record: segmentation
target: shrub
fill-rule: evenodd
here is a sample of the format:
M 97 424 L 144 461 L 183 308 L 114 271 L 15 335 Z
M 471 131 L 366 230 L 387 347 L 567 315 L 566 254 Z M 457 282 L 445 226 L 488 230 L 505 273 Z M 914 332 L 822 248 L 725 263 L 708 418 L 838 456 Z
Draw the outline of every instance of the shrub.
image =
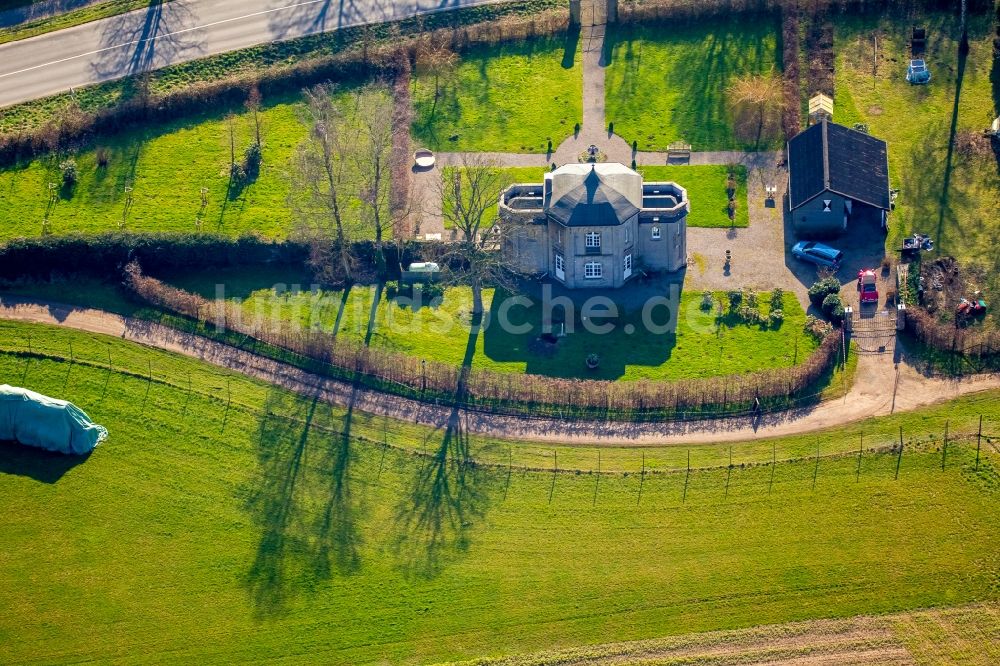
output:
M 810 288 L 808 292 L 809 298 L 813 305 L 820 307 L 828 295 L 840 293 L 840 283 L 835 277 L 828 277 L 817 281 Z
M 769 304 L 771 310 L 781 310 L 783 307 L 784 292 L 780 287 L 775 289 L 771 292 Z
M 395 298 L 399 293 L 399 285 L 398 281 L 394 280 L 390 280 L 385 283 L 385 290 L 386 298 L 391 299 Z
M 60 163 L 59 167 L 62 174 L 62 178 L 64 186 L 71 187 L 76 184 L 78 177 L 77 165 L 74 159 L 70 158 Z
M 709 290 L 705 290 L 702 295 L 702 300 L 700 304 L 700 309 L 704 311 L 711 311 L 714 306 L 714 297 L 713 293 Z
M 783 310 L 779 308 L 774 308 L 776 309 L 771 309 L 768 315 L 768 320 L 771 325 L 775 327 L 780 326 L 783 322 L 784 317 L 783 314 Z
M 746 304 L 748 306 L 755 309 L 759 308 L 759 299 L 758 295 L 756 291 L 752 289 L 747 289 L 743 297 L 743 300 Z
M 238 162 L 233 162 L 230 166 L 230 180 L 233 187 L 239 187 L 246 181 L 247 173 L 243 165 Z
M 826 295 L 822 303 L 822 310 L 825 316 L 834 324 L 838 324 L 843 321 L 845 312 L 844 307 L 839 294 L 834 293 Z
M 102 169 L 107 168 L 110 160 L 110 153 L 108 149 L 104 147 L 98 147 L 95 152 L 96 162 L 97 167 Z
M 733 290 L 728 292 L 728 297 L 730 305 L 730 312 L 736 312 L 741 304 L 742 303 L 743 295 L 742 291 L 738 290 Z
M 246 178 L 250 180 L 255 180 L 259 174 L 260 167 L 262 160 L 261 145 L 255 141 L 249 145 L 244 154 L 243 166 L 243 171 Z
M 443 298 L 444 290 L 442 286 L 436 283 L 430 282 L 421 284 L 421 287 L 420 291 L 423 305 L 427 305 L 435 300 Z
M 812 315 L 807 315 L 806 321 L 804 327 L 805 331 L 818 341 L 825 339 L 832 331 L 831 324 Z
M 762 319 L 760 311 L 746 304 L 744 304 L 738 307 L 737 314 L 738 316 L 744 323 L 752 325 L 761 323 Z

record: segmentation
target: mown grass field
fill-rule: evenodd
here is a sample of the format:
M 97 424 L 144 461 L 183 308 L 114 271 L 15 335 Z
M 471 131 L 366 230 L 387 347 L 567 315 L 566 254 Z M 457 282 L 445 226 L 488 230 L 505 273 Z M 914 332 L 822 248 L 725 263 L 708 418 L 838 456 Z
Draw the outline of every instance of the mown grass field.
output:
M 95 146 L 72 154 L 52 154 L 23 165 L 0 170 L 0 239 L 42 235 L 42 222 L 48 214 L 50 234 L 107 232 L 118 229 L 123 217 L 128 230 L 190 233 L 200 229 L 236 235 L 252 232 L 277 239 L 288 235 L 294 223 L 288 200 L 291 184 L 292 157 L 306 135 L 306 128 L 297 116 L 298 97 L 270 103 L 263 112 L 263 161 L 258 179 L 241 189 L 230 188 L 228 168 L 230 157 L 229 128 L 223 113 L 209 112 L 200 117 L 187 118 L 162 127 L 122 133 Z M 253 123 L 248 111 L 236 109 L 237 159 L 253 139 Z M 62 184 L 59 163 L 72 156 L 78 164 L 79 181 L 72 189 L 57 188 L 51 200 L 48 183 Z M 109 156 L 106 168 L 97 164 L 97 148 L 105 148 Z M 131 211 L 125 218 L 126 187 L 133 187 Z M 201 187 L 207 188 L 207 204 L 202 208 Z
M 997 598 L 997 477 L 989 456 L 975 473 L 969 448 L 954 449 L 943 472 L 936 452 L 908 450 L 899 479 L 894 481 L 895 456 L 870 454 L 858 481 L 853 457 L 825 460 L 816 487 L 812 460 L 790 463 L 767 467 L 697 470 L 685 475 L 556 474 L 465 465 L 462 439 L 425 431 L 421 455 L 341 433 L 366 419 L 184 359 L 114 339 L 3 322 L 4 342 L 31 331 L 46 344 L 74 343 L 78 359 L 101 359 L 110 348 L 118 371 L 0 354 L 0 379 L 73 399 L 111 430 L 111 439 L 83 462 L 45 456 L 9 444 L 0 447 L 0 522 L 5 536 L 0 593 L 8 612 L 0 616 L 0 656 L 4 661 L 143 658 L 200 662 L 274 658 L 342 663 L 423 662 L 498 655 L 788 621 L 884 612 Z M 145 379 L 146 361 L 152 363 L 154 382 Z
M 722 165 L 677 165 L 675 166 L 649 166 L 639 167 L 639 171 L 647 181 L 674 181 L 686 189 L 691 203 L 691 211 L 687 218 L 688 227 L 704 227 L 723 228 L 732 226 L 739 227 L 748 227 L 749 221 L 747 190 L 747 168 L 737 164 L 733 169 L 736 181 L 735 197 L 737 204 L 734 220 L 730 220 L 728 213 L 728 200 L 727 187 L 729 167 Z
M 897 247 L 902 237 L 915 231 L 932 235 L 941 254 L 952 255 L 978 267 L 983 282 L 995 287 L 1000 263 L 995 250 L 1000 214 L 1000 168 L 993 154 L 978 159 L 958 151 L 949 154 L 949 140 L 953 131 L 981 133 L 1000 112 L 1000 92 L 997 66 L 992 57 L 992 15 L 970 15 L 969 24 L 970 53 L 963 65 L 958 58 L 959 21 L 956 13 L 924 13 L 916 20 L 893 14 L 855 14 L 839 17 L 835 23 L 836 73 L 835 119 L 842 124 L 867 123 L 871 134 L 888 142 L 891 187 L 901 189 L 891 221 L 890 248 Z M 926 58 L 933 77 L 929 85 L 913 86 L 904 81 L 909 54 L 909 25 L 915 21 L 927 28 L 929 37 Z M 878 75 L 873 77 L 873 43 L 878 37 Z
M 692 145 L 693 150 L 704 151 L 744 148 L 734 136 L 727 98 L 729 87 L 741 74 L 779 72 L 781 66 L 777 35 L 777 20 L 762 16 L 749 19 L 700 20 L 696 23 L 626 28 L 608 33 L 610 63 L 606 71 L 607 120 L 614 125 L 614 131 L 630 143 L 637 140 L 639 150 L 665 151 L 669 143 L 680 140 Z
M 542 332 L 542 295 L 533 294 L 531 307 L 512 307 L 503 314 L 501 296 L 491 288 L 484 292 L 485 304 L 490 313 L 485 330 L 473 339 L 472 367 L 501 372 L 542 374 L 557 377 L 611 379 L 678 379 L 735 374 L 791 365 L 804 360 L 816 347 L 815 340 L 803 330 L 806 314 L 793 294 L 784 294 L 784 322 L 778 327 L 752 326 L 700 310 L 701 293 L 682 292 L 670 309 L 676 314 L 668 332 L 651 330 L 643 324 L 641 306 L 628 310 L 624 304 L 616 316 L 596 323 L 611 322 L 615 329 L 606 334 L 589 331 L 583 326 L 581 305 L 566 325 L 571 332 L 554 346 L 539 345 L 536 339 Z M 225 287 L 226 298 L 241 299 L 247 320 L 295 322 L 356 340 L 366 338 L 373 302 L 378 292 L 375 286 L 355 286 L 350 292 L 314 290 L 294 274 L 274 282 L 274 274 L 264 276 L 255 286 L 238 272 L 218 274 L 168 277 L 171 283 L 209 298 L 217 298 L 217 286 L 232 276 L 235 287 Z M 471 336 L 471 291 L 465 287 L 449 287 L 438 304 L 409 294 L 394 299 L 382 294 L 376 307 L 371 345 L 455 365 L 466 363 Z M 657 326 L 668 324 L 667 309 L 653 311 L 650 321 Z M 601 364 L 597 371 L 586 368 L 585 359 L 591 352 L 600 354 Z M 759 295 L 763 314 L 767 316 L 769 292 Z M 509 331 L 499 323 L 506 317 Z M 522 332 L 513 327 L 530 326 Z M 716 302 L 726 297 L 716 293 Z
M 431 149 L 441 151 L 491 151 L 533 153 L 544 153 L 550 139 L 555 147 L 574 131 L 575 124 L 582 121 L 582 75 L 577 42 L 554 38 L 538 38 L 533 40 L 487 48 L 476 48 L 464 53 L 456 66 L 439 77 L 439 85 L 435 86 L 435 74 L 429 73 L 415 77 L 412 92 L 414 109 L 413 140 Z

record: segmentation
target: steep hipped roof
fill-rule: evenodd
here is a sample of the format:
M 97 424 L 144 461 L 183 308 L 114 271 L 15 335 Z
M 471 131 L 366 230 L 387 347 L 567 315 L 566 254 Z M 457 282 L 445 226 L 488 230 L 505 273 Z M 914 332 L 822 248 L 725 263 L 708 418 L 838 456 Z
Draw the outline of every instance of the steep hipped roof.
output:
M 614 180 L 622 180 L 617 172 L 602 174 L 597 165 L 590 165 L 590 169 L 584 170 L 576 168 L 569 172 L 560 174 L 559 191 L 553 191 L 553 201 L 547 210 L 553 219 L 566 226 L 611 226 L 623 223 L 638 213 L 639 209 L 615 184 L 628 185 L 628 180 L 617 184 Z M 634 172 L 630 172 L 638 181 L 638 188 L 641 198 L 641 177 Z
M 789 196 L 791 209 L 797 208 L 827 190 L 856 201 L 887 210 L 890 204 L 886 142 L 864 133 L 824 120 L 797 135 L 788 142 Z

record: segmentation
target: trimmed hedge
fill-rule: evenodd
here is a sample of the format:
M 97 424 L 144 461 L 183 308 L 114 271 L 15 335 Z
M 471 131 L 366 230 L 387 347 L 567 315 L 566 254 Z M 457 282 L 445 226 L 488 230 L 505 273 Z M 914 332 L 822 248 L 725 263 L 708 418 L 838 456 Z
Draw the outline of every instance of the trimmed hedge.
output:
M 150 273 L 187 269 L 191 270 L 272 264 L 305 264 L 309 259 L 310 245 L 295 241 L 272 241 L 251 234 L 236 238 L 211 234 L 157 234 L 110 233 L 96 236 L 73 235 L 17 239 L 0 246 L 0 280 L 13 280 L 24 278 L 45 280 L 54 275 L 81 275 L 117 281 L 125 265 L 134 260 L 139 261 Z M 408 242 L 400 245 L 389 243 L 383 245 L 389 279 L 398 279 L 398 266 L 440 253 L 435 243 Z M 353 244 L 352 253 L 365 265 L 374 265 L 375 248 L 373 241 L 360 241 Z

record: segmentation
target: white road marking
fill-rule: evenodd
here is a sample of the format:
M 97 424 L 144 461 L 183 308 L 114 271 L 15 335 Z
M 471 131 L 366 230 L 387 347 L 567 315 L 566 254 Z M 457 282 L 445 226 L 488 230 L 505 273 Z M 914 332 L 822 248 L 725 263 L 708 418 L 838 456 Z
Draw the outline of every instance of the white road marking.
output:
M 71 56 L 0 75 L 0 79 L 77 59 L 84 58 L 117 49 L 186 33 L 219 25 L 306 6 L 328 2 L 330 0 L 306 0 L 290 5 L 264 10 L 183 29 L 172 32 L 160 34 L 115 45 L 106 47 L 88 52 Z

